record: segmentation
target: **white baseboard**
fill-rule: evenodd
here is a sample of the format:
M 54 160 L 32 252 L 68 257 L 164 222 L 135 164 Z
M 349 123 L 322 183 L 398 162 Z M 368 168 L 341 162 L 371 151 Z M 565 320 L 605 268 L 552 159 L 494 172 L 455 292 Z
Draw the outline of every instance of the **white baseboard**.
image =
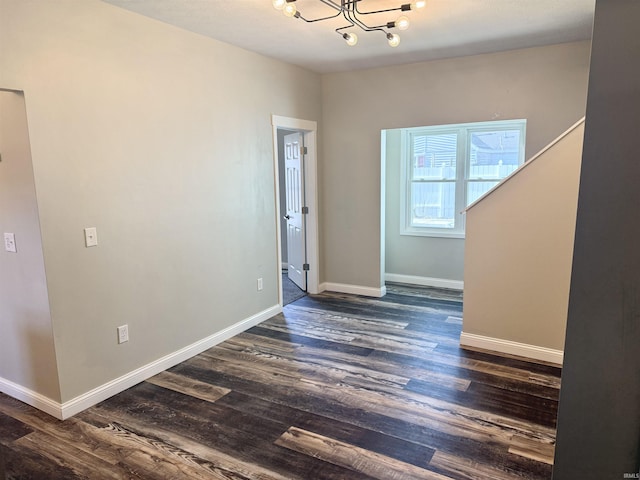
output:
M 454 280 L 437 278 L 398 274 L 386 273 L 385 276 L 385 281 L 408 284 L 450 289 L 457 290 L 463 290 L 464 285 L 463 281 Z
M 325 291 L 344 293 L 373 297 L 382 297 L 387 294 L 385 285 L 379 288 L 337 283 L 325 282 L 319 285 L 320 292 Z
M 288 262 L 284 261 L 282 261 L 281 265 L 281 269 L 283 270 L 287 270 L 289 266 Z
M 4 393 L 12 397 L 36 408 L 46 413 L 59 419 L 62 419 L 62 413 L 60 403 L 53 400 L 34 391 L 3 378 L 0 378 L 0 392 Z
M 145 380 L 198 354 L 282 312 L 282 306 L 275 305 L 218 332 L 139 368 L 66 402 L 61 404 L 19 385 L 0 378 L 0 391 L 43 411 L 59 419 L 64 420 Z
M 563 351 L 501 339 L 462 332 L 460 339 L 460 344 L 462 347 L 466 346 L 471 347 L 524 357 L 535 360 L 553 363 L 561 366 L 563 362 Z

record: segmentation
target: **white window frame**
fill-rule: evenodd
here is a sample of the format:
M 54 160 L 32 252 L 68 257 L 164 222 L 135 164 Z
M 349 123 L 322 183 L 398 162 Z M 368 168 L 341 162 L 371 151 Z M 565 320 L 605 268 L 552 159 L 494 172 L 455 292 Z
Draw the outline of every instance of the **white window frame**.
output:
M 524 163 L 526 137 L 526 119 L 508 120 L 409 128 L 402 129 L 401 153 L 400 220 L 400 235 L 450 238 L 465 238 L 465 220 L 464 211 L 467 206 L 467 186 L 469 182 L 470 160 L 469 150 L 472 133 L 505 129 L 510 130 L 520 130 L 518 167 Z M 454 228 L 423 227 L 411 225 L 411 208 L 412 202 L 411 195 L 413 154 L 412 149 L 412 137 L 418 135 L 436 135 L 440 134 L 457 134 L 456 161 L 456 178 Z

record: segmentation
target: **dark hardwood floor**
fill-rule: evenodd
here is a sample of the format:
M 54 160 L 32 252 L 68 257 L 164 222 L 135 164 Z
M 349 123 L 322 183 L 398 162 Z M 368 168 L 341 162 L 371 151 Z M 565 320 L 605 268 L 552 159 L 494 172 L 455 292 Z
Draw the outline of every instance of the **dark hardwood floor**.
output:
M 553 455 L 560 369 L 458 348 L 462 305 L 456 294 L 395 286 L 380 300 L 340 294 L 309 295 L 285 307 L 285 312 L 62 423 L 0 393 L 0 459 L 8 479 L 208 479 L 313 480 L 317 479 L 382 480 L 429 479 L 550 479 Z

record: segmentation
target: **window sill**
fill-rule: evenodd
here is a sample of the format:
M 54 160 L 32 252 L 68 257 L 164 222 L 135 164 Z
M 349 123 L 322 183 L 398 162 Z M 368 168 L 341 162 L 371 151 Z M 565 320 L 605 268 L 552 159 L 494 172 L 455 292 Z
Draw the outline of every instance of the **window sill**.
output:
M 405 236 L 429 237 L 438 238 L 465 239 L 465 233 L 463 232 L 439 231 L 431 229 L 407 229 L 400 232 L 400 235 Z

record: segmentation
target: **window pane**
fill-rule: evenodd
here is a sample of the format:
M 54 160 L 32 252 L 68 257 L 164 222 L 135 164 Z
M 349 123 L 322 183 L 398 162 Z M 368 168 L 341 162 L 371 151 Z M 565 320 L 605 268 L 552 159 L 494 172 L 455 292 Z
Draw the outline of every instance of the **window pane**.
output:
M 455 216 L 455 182 L 424 182 L 422 183 L 413 183 L 411 189 L 411 226 L 418 227 L 454 228 Z
M 436 134 L 430 135 L 420 134 L 412 135 L 411 139 L 412 157 L 412 179 L 417 180 L 452 180 L 456 178 L 457 138 L 457 133 L 449 133 L 447 134 Z
M 507 120 L 505 121 L 468 123 L 453 125 L 429 126 L 400 129 L 402 161 L 401 176 L 401 211 L 403 220 L 400 226 L 400 235 L 418 235 L 455 238 L 464 236 L 464 221 L 460 214 L 468 205 L 478 200 L 516 170 L 523 161 L 526 120 Z
M 500 182 L 497 181 L 485 181 L 481 182 L 469 182 L 467 188 L 467 206 L 474 202 L 492 188 Z
M 502 179 L 514 171 L 518 166 L 520 158 L 520 130 L 498 130 L 496 131 L 482 131 L 472 132 L 469 137 L 470 145 L 470 152 L 469 179 Z

